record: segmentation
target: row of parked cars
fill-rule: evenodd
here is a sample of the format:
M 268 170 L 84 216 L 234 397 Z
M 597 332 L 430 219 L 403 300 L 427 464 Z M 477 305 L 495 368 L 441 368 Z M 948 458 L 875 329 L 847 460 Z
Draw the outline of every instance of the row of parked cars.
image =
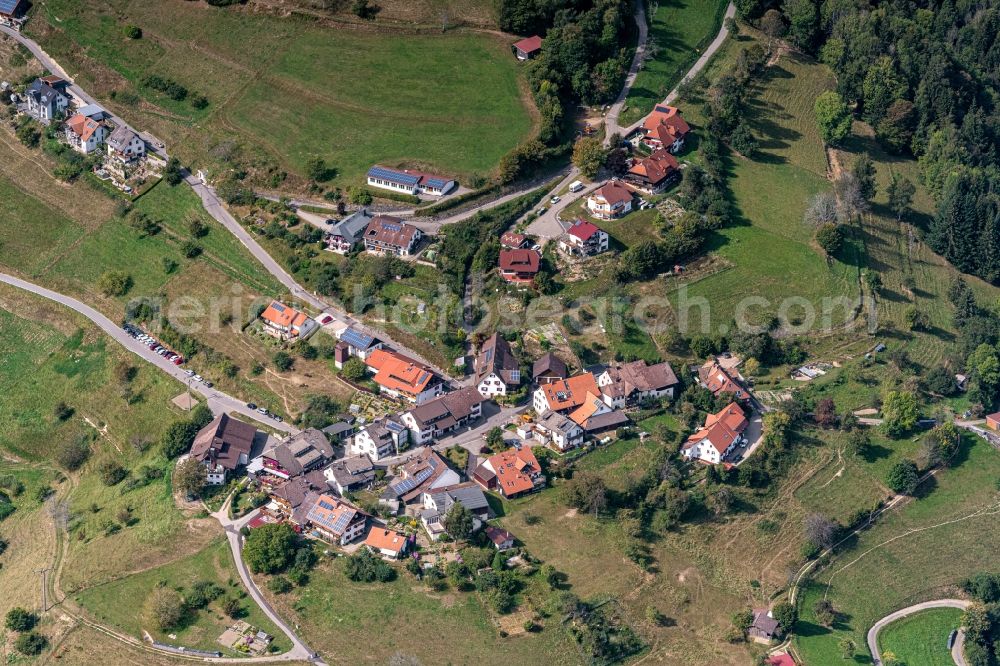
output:
M 258 413 L 266 417 L 272 418 L 274 420 L 278 422 L 282 422 L 283 418 L 279 415 L 270 413 L 266 407 L 259 407 L 254 403 L 250 402 L 245 405 L 249 410 L 254 410 Z
M 186 360 L 180 355 L 161 344 L 157 339 L 143 331 L 139 327 L 127 323 L 123 325 L 123 329 L 132 337 L 148 347 L 152 351 L 172 362 L 176 365 L 182 365 Z

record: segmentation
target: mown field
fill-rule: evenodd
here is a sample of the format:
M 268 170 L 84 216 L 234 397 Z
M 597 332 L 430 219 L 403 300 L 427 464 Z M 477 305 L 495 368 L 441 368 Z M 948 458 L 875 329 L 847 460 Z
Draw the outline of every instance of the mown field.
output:
M 275 637 L 273 644 L 279 653 L 290 649 L 290 642 L 266 617 L 253 600 L 246 596 L 234 565 L 228 543 L 225 539 L 217 538 L 196 554 L 172 561 L 168 564 L 104 584 L 90 587 L 75 596 L 75 600 L 101 623 L 116 627 L 138 638 L 142 638 L 144 630 L 161 642 L 210 651 L 219 650 L 228 655 L 239 657 L 239 653 L 220 644 L 217 639 L 234 621 L 225 614 L 221 607 L 224 599 L 239 598 L 244 612 L 241 619 Z M 190 592 L 197 583 L 212 583 L 222 590 L 221 595 L 206 607 L 192 614 L 190 622 L 178 629 L 170 631 L 177 637 L 173 639 L 157 629 L 142 608 L 142 604 L 158 585 L 164 584 Z M 122 599 L 128 599 L 130 603 L 122 603 Z
M 215 8 L 180 0 L 152 3 L 58 0 L 38 9 L 28 31 L 87 88 L 140 127 L 150 129 L 184 160 L 223 173 L 235 151 L 267 172 L 303 175 L 307 160 L 318 155 L 340 174 L 332 184 L 356 184 L 372 162 L 420 166 L 462 178 L 490 172 L 502 155 L 531 133 L 533 106 L 525 91 L 507 39 L 487 33 L 408 34 L 397 26 L 362 29 L 332 27 L 298 16 L 282 17 L 239 7 Z M 143 82 L 150 73 L 166 77 L 209 99 L 209 107 L 199 110 L 148 88 Z M 124 24 L 141 26 L 143 39 L 129 41 L 121 34 Z
M 879 635 L 879 647 L 883 652 L 890 651 L 906 664 L 914 666 L 950 666 L 955 663 L 946 644 L 950 633 L 961 625 L 962 610 L 946 608 L 924 611 L 909 617 L 898 620 L 882 630 Z
M 645 63 L 639 72 L 626 100 L 626 106 L 621 114 L 620 125 L 627 126 L 638 121 L 647 114 L 679 83 L 683 76 L 718 32 L 728 0 L 665 0 L 655 4 L 655 12 L 646 18 L 649 24 L 647 53 L 653 52 L 654 57 Z

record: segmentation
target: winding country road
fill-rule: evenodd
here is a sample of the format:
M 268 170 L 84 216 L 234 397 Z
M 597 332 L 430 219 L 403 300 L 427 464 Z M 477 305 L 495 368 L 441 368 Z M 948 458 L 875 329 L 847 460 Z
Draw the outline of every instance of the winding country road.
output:
M 635 4 L 634 18 L 639 33 L 635 53 L 625 80 L 624 86 L 615 102 L 610 107 L 605 117 L 605 132 L 604 143 L 605 147 L 610 146 L 610 140 L 612 135 L 621 133 L 618 124 L 618 118 L 626 102 L 628 95 L 640 69 L 646 53 L 648 40 L 648 25 L 645 13 L 645 0 L 638 0 Z
M 942 599 L 919 603 L 894 612 L 877 621 L 867 634 L 867 644 L 872 656 L 875 666 L 882 666 L 878 644 L 878 635 L 883 628 L 897 620 L 922 611 L 939 608 L 954 608 L 965 610 L 972 602 L 956 599 Z M 966 666 L 961 646 L 964 638 L 963 632 L 956 640 L 952 655 L 957 666 Z
M 0 273 L 0 282 L 32 293 L 62 305 L 86 317 L 129 351 L 155 366 L 206 399 L 208 405 L 214 414 L 227 413 L 238 413 L 251 419 L 259 421 L 259 414 L 254 410 L 248 409 L 245 403 L 214 388 L 210 388 L 199 382 L 191 381 L 183 369 L 155 353 L 142 343 L 134 339 L 117 324 L 99 311 L 72 297 L 56 292 L 5 273 Z M 298 429 L 288 423 L 269 420 L 265 421 L 267 427 L 290 433 L 297 433 Z

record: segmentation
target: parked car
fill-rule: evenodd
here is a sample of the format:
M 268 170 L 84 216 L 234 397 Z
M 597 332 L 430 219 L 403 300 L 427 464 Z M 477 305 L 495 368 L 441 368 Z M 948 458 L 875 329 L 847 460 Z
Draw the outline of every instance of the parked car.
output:
M 189 377 L 193 377 L 195 373 L 194 372 L 193 370 L 188 369 L 184 371 Z
M 248 409 L 253 410 L 257 409 L 257 405 L 251 402 L 249 403 L 247 403 L 246 406 Z
M 177 356 L 174 360 L 173 358 L 173 363 L 176 365 L 180 365 L 185 362 L 184 358 L 180 356 Z
M 204 385 L 208 388 L 211 388 L 215 385 L 210 381 L 204 381 Z
M 559 196 L 553 195 L 550 199 L 550 203 L 554 205 L 555 204 L 559 202 L 561 200 Z
M 257 408 L 258 413 L 263 414 L 261 415 L 266 415 L 269 413 L 268 412 L 267 408 L 263 407 L 258 407 L 260 408 Z
M 283 421 L 282 417 L 278 415 L 273 415 L 273 419 L 279 423 Z

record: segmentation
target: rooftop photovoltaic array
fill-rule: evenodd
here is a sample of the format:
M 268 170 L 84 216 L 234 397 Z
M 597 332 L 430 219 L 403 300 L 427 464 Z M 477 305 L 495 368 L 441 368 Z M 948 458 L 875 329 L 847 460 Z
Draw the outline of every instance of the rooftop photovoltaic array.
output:
M 426 181 L 427 186 L 436 189 L 441 189 L 449 182 L 441 178 L 429 177 Z
M 356 348 L 365 349 L 374 341 L 374 337 L 354 328 L 348 328 L 341 336 L 341 340 Z
M 367 171 L 370 178 L 375 178 L 410 186 L 415 186 L 420 182 L 420 177 L 393 170 L 384 167 L 376 166 Z

